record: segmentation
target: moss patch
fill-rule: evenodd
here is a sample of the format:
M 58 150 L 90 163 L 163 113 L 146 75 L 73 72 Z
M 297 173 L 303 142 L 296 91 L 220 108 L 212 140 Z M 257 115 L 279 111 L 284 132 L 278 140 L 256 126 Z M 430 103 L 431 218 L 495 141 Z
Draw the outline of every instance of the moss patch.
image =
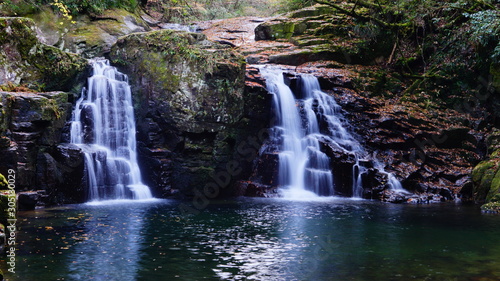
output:
M 491 154 L 489 159 L 481 162 L 472 170 L 472 181 L 474 186 L 473 191 L 473 195 L 476 202 L 487 203 L 481 207 L 484 212 L 494 212 L 498 213 L 500 198 L 500 149 L 498 149 L 499 133 L 496 129 L 487 138 L 488 149 Z
M 482 213 L 483 212 L 488 213 L 500 214 L 500 202 L 490 202 L 481 206 Z
M 31 19 L 23 18 L 0 18 L 0 65 L 4 66 L 0 73 L 0 85 L 9 83 L 26 85 L 28 87 L 40 91 L 63 90 L 69 90 L 77 77 L 87 66 L 87 61 L 77 55 L 64 52 L 54 47 L 43 44 L 39 42 L 36 36 L 34 23 Z

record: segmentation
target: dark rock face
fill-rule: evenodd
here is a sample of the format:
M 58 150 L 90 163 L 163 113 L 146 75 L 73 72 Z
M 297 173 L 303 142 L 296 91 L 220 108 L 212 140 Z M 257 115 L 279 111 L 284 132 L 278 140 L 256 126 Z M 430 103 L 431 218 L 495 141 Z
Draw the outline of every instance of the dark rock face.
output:
M 78 147 L 71 145 L 59 145 L 61 137 L 71 106 L 68 102 L 68 94 L 61 92 L 37 93 L 16 93 L 0 92 L 1 108 L 0 120 L 3 144 L 0 148 L 0 153 L 4 156 L 0 162 L 0 173 L 7 174 L 7 169 L 14 169 L 16 173 L 16 191 L 33 190 L 42 190 L 44 195 L 41 202 L 49 204 L 79 202 L 83 202 L 83 191 L 80 185 L 83 175 L 83 155 Z M 39 198 L 39 195 L 26 196 L 27 208 L 31 208 L 33 196 Z
M 37 191 L 32 193 L 23 193 L 20 197 L 21 207 L 30 209 L 37 205 L 82 202 L 84 198 L 81 182 L 84 168 L 83 156 L 79 148 L 69 145 L 60 145 L 65 125 L 70 115 L 73 95 L 62 92 L 0 92 L 0 153 L 3 155 L 0 160 L 0 173 L 5 174 L 10 168 L 16 172 L 16 191 Z M 0 18 L 0 63 L 3 67 L 0 71 L 0 86 L 7 88 L 13 87 L 16 91 L 33 89 L 59 91 L 72 89 L 80 77 L 84 75 L 88 65 L 87 61 L 81 57 L 41 43 L 37 37 L 37 29 L 32 19 L 22 18 Z
M 276 153 L 265 153 L 256 158 L 267 138 L 267 129 L 271 122 L 271 98 L 257 68 L 245 65 L 244 58 L 225 45 L 209 42 L 203 34 L 166 30 L 131 34 L 117 39 L 117 35 L 148 29 L 145 25 L 125 14 L 115 14 L 117 20 L 101 19 L 95 24 L 65 35 L 73 51 L 89 56 L 110 52 L 111 61 L 130 77 L 137 119 L 139 158 L 146 184 L 154 188 L 155 196 L 195 196 L 202 190 L 208 198 L 224 195 L 237 195 L 270 197 L 277 196 L 278 160 Z M 484 120 L 444 107 L 429 108 L 401 95 L 403 86 L 362 75 L 381 70 L 375 64 L 379 58 L 386 59 L 393 45 L 387 47 L 382 34 L 377 39 L 377 47 L 357 38 L 345 41 L 347 20 L 333 13 L 328 7 L 316 6 L 263 24 L 256 28 L 257 45 L 242 50 L 249 62 L 284 64 L 292 89 L 297 72 L 312 74 L 319 78 L 322 89 L 335 97 L 342 107 L 348 129 L 355 133 L 370 155 L 384 163 L 384 169 L 394 173 L 406 189 L 419 195 L 399 193 L 388 190 L 388 178 L 367 162 L 362 164 L 369 170 L 363 177 L 364 197 L 386 201 L 419 203 L 452 200 L 456 197 L 466 200 L 496 203 L 499 185 L 498 147 L 488 149 L 490 159 L 477 165 L 470 180 L 471 169 L 485 156 Z M 85 197 L 84 160 L 81 150 L 73 145 L 60 143 L 69 114 L 71 97 L 64 93 L 0 93 L 1 104 L 0 121 L 0 174 L 11 168 L 17 171 L 17 186 L 19 190 L 42 190 L 23 196 L 23 203 L 28 209 L 41 203 L 82 202 Z M 21 18 L 0 18 L 0 64 L 5 66 L 0 72 L 0 83 L 25 84 L 30 87 L 66 91 L 88 63 L 80 57 L 40 43 L 37 38 L 33 21 Z M 351 196 L 353 157 L 336 149 L 323 141 L 320 149 L 330 157 L 338 195 Z M 120 30 L 126 22 L 134 22 L 132 29 Z M 111 26 L 113 21 L 119 21 L 117 26 Z M 489 143 L 496 143 L 493 135 Z
M 345 114 L 351 121 L 353 128 L 359 136 L 362 136 L 366 145 L 370 150 L 378 152 L 378 158 L 386 163 L 386 170 L 393 172 L 407 190 L 417 193 L 445 194 L 444 198 L 449 200 L 456 196 L 460 196 L 462 187 L 469 181 L 471 169 L 475 163 L 479 162 L 482 154 L 481 147 L 483 136 L 477 132 L 474 126 L 465 126 L 463 121 L 474 119 L 469 116 L 452 110 L 434 111 L 423 110 L 414 104 L 409 103 L 398 106 L 392 106 L 376 98 L 370 98 L 351 93 L 349 98 L 344 97 L 343 93 L 337 89 L 335 93 L 339 102 L 345 110 Z
M 206 40 L 203 34 L 191 33 L 169 30 L 146 32 L 122 37 L 112 49 L 110 55 L 113 62 L 129 75 L 136 105 L 136 109 L 140 159 L 147 184 L 156 188 L 156 195 L 168 196 L 179 192 L 183 195 L 192 196 L 196 188 L 200 189 L 208 183 L 217 182 L 219 173 L 231 170 L 230 179 L 221 181 L 219 187 L 225 188 L 236 180 L 248 177 L 251 163 L 259 147 L 259 131 L 268 125 L 269 100 L 266 92 L 261 90 L 260 86 L 249 85 L 245 88 L 244 73 L 244 60 L 226 47 Z M 231 194 L 233 190 L 223 189 L 220 194 Z

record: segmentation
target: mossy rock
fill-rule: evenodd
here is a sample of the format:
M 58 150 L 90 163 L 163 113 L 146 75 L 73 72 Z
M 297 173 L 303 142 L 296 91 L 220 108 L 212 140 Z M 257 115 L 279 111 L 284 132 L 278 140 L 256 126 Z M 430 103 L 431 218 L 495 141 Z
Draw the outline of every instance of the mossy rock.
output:
M 472 174 L 472 179 L 474 186 L 473 195 L 476 202 L 486 202 L 488 197 L 492 198 L 494 194 L 490 195 L 491 190 L 498 190 L 500 187 L 499 159 L 492 159 L 480 163 L 473 169 Z
M 324 5 L 317 5 L 296 11 L 295 11 L 283 17 L 274 20 L 270 22 L 267 22 L 260 25 L 255 29 L 255 40 L 270 40 L 287 39 L 307 33 L 312 33 L 315 31 L 311 31 L 326 24 L 325 19 L 336 13 L 336 11 L 332 8 Z
M 481 206 L 481 208 L 482 212 L 487 213 L 500 214 L 500 202 L 490 202 Z
M 303 49 L 291 52 L 269 56 L 269 62 L 272 63 L 290 65 L 300 65 L 307 62 L 320 61 L 326 60 L 331 61 L 335 61 L 344 64 L 358 64 L 370 62 L 370 59 L 364 56 L 359 48 L 355 46 L 347 46 L 331 44 L 325 44 L 323 45 L 318 45 L 312 46 L 308 49 Z
M 294 35 L 296 24 L 295 22 L 286 20 L 276 20 L 276 21 L 260 24 L 255 30 L 255 40 L 269 40 L 286 39 L 290 39 Z
M 491 181 L 491 185 L 488 193 L 486 197 L 486 202 L 490 202 L 500 191 L 500 169 L 497 169 L 497 170 L 494 176 Z
M 9 199 L 9 194 L 13 194 L 13 191 L 3 189 L 5 190 L 0 190 L 0 223 L 6 225 L 7 223 L 7 219 L 9 219 L 9 214 L 8 210 L 9 206 L 8 207 Z
M 68 105 L 68 93 L 62 92 L 34 93 L 9 93 L 0 91 L 0 96 L 11 100 L 11 119 L 17 122 L 30 122 L 51 121 L 60 120 L 64 123 L 66 120 L 69 103 Z
M 165 188 L 177 190 L 188 196 L 193 194 L 193 188 L 200 188 L 209 181 L 209 173 L 226 161 L 232 151 L 229 142 L 224 141 L 224 136 L 230 134 L 232 128 L 237 127 L 245 112 L 244 92 L 245 62 L 244 58 L 227 46 L 208 41 L 203 34 L 172 30 L 160 30 L 144 33 L 136 33 L 121 37 L 111 49 L 110 56 L 111 62 L 128 75 L 131 84 L 137 116 L 138 140 L 146 144 L 149 150 L 167 150 L 172 152 L 170 167 L 161 172 L 169 179 Z M 152 155 L 160 161 L 165 160 L 160 156 Z M 150 177 L 158 177 L 154 173 Z
M 71 105 L 68 101 L 69 97 L 68 93 L 62 92 L 34 93 L 12 93 L 0 91 L 0 101 L 7 101 L 5 111 L 8 121 L 8 125 L 12 133 L 18 137 L 14 138 L 11 134 L 8 139 L 5 135 L 6 131 L 0 131 L 0 135 L 2 135 L 2 143 L 5 142 L 5 147 L 11 146 L 11 141 L 21 140 L 25 143 L 33 141 L 37 145 L 44 145 L 53 146 L 60 142 L 61 138 L 61 129 L 65 126 L 68 116 L 70 113 Z M 30 139 L 23 140 L 23 136 Z
M 496 210 L 498 211 L 498 202 L 500 202 L 500 149 L 496 149 L 489 155 L 490 159 L 481 162 L 472 170 L 472 181 L 474 186 L 473 193 L 473 197 L 476 202 L 483 203 L 488 203 L 482 207 L 489 212 Z M 495 131 L 489 135 L 487 139 L 489 150 L 491 150 L 498 147 L 499 137 L 499 131 Z
M 318 5 L 320 4 L 316 5 L 292 12 L 289 15 L 290 18 L 298 18 L 311 17 L 315 17 L 323 15 L 328 15 L 336 13 L 336 11 L 334 8 L 324 5 Z
M 312 33 L 317 36 L 327 35 L 331 37 L 332 36 L 344 38 L 349 38 L 349 32 L 351 27 L 349 25 L 343 24 L 339 24 L 325 23 L 312 30 Z
M 91 58 L 105 55 L 110 51 L 111 47 L 120 37 L 131 33 L 149 31 L 149 26 L 139 16 L 122 9 L 115 9 L 111 10 L 107 10 L 95 20 L 86 15 L 82 15 L 77 18 L 76 24 L 68 26 L 69 31 L 63 36 L 64 48 L 69 51 L 79 54 L 86 58 Z
M 31 19 L 25 18 L 0 18 L 0 65 L 4 65 L 0 72 L 0 85 L 10 83 L 20 85 L 25 85 L 30 88 L 41 91 L 64 90 L 70 90 L 78 76 L 88 65 L 87 61 L 81 57 L 77 55 L 64 52 L 54 47 L 46 45 L 40 42 L 36 36 L 35 25 Z
M 500 130 L 495 128 L 494 128 L 492 132 L 487 136 L 486 141 L 488 152 L 491 154 L 500 152 Z

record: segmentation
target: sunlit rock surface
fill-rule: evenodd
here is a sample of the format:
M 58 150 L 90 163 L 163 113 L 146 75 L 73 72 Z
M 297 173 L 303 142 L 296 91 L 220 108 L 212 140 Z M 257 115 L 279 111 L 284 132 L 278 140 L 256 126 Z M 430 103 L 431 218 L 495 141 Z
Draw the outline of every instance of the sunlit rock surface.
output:
M 76 55 L 62 51 L 55 47 L 41 43 L 37 37 L 35 23 L 32 19 L 24 18 L 5 17 L 0 19 L 0 86 L 8 84 L 23 85 L 30 88 L 45 91 L 62 90 L 68 91 L 74 86 L 76 78 L 83 73 L 87 66 L 86 60 Z

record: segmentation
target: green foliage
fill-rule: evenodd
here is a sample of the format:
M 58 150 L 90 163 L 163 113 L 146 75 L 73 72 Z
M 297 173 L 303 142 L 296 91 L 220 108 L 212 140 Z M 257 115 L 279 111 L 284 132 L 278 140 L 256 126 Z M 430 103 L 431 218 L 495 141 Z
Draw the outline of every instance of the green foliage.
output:
M 470 40 L 478 42 L 481 45 L 486 47 L 489 46 L 495 46 L 491 56 L 497 63 L 500 58 L 500 12 L 496 10 L 486 10 L 470 14 L 471 13 L 463 13 L 466 17 L 470 18 L 470 36 L 471 34 Z
M 296 10 L 304 8 L 311 6 L 315 4 L 315 1 L 311 0 L 281 0 L 278 5 L 278 11 L 283 12 L 287 12 Z
M 124 1 L 114 0 L 104 0 L 100 1 L 86 0 L 61 0 L 60 2 L 67 6 L 73 15 L 82 14 L 89 14 L 87 13 L 95 14 L 99 14 L 108 9 L 118 8 L 122 8 L 130 11 L 134 11 L 137 8 L 138 4 L 136 0 L 128 0 Z
M 0 15 L 7 16 L 21 16 L 37 12 L 39 9 L 39 5 L 38 0 L 26 0 L 22 1 L 4 0 L 6 1 L 1 1 L 0 6 Z
M 102 0 L 98 1 L 90 0 L 62 0 L 58 1 L 50 0 L 25 0 L 19 1 L 7 0 L 0 4 L 0 15 L 18 15 L 22 16 L 34 13 L 40 10 L 41 7 L 46 6 L 51 6 L 55 11 L 60 11 L 64 14 L 66 12 L 61 10 L 60 6 L 54 5 L 56 3 L 68 9 L 70 14 L 74 16 L 81 14 L 100 14 L 108 9 L 119 8 L 125 9 L 129 11 L 133 11 L 138 7 L 139 3 L 135 0 L 127 0 L 123 1 L 117 0 Z

